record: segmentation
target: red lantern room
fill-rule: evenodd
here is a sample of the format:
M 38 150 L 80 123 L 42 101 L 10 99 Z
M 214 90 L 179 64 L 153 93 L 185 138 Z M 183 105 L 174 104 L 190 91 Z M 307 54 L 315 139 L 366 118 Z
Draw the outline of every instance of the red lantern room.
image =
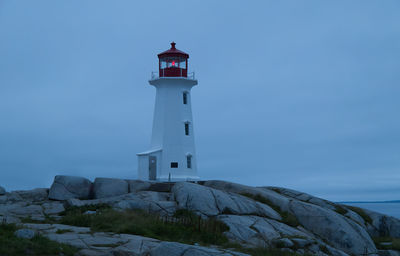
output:
M 175 48 L 176 43 L 172 41 L 170 49 L 159 54 L 158 53 L 159 63 L 159 77 L 187 77 L 188 64 L 188 60 L 189 56 L 188 54 L 179 50 Z

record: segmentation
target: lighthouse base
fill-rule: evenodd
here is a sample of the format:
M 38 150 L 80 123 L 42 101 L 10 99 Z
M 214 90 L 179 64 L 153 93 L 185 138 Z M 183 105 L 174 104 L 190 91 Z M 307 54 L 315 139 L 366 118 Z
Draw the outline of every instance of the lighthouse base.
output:
M 176 167 L 163 163 L 163 153 L 162 149 L 155 149 L 137 154 L 138 156 L 138 179 L 142 180 L 151 181 L 198 181 L 200 178 L 196 175 L 191 175 L 191 172 L 181 167 L 179 168 L 178 162 Z

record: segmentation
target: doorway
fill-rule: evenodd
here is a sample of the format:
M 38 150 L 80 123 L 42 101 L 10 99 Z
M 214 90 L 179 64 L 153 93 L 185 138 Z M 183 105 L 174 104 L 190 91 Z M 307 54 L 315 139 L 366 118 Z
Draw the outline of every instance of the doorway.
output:
M 149 180 L 156 180 L 157 172 L 157 160 L 156 156 L 149 156 Z

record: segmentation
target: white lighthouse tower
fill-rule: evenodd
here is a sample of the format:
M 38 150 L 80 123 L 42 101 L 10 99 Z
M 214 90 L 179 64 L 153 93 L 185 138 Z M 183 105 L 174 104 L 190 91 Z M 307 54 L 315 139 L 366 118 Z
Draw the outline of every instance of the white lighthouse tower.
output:
M 159 62 L 159 76 L 152 76 L 148 83 L 156 88 L 156 97 L 150 150 L 138 154 L 138 178 L 144 180 L 159 180 L 163 181 L 172 180 L 194 180 L 198 179 L 197 172 L 197 167 L 194 137 L 193 121 L 191 107 L 191 90 L 193 86 L 197 85 L 197 80 L 194 79 L 194 73 L 188 74 L 188 61 L 189 55 L 175 48 L 175 44 L 173 41 L 169 50 L 158 54 Z

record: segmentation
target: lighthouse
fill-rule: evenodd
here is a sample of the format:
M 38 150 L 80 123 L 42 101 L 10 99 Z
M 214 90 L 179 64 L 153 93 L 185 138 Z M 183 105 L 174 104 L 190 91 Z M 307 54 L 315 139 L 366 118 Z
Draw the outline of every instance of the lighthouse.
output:
M 188 72 L 188 63 L 189 55 L 186 53 L 177 49 L 172 41 L 170 49 L 158 54 L 159 64 L 159 70 L 158 74 L 153 74 L 148 83 L 156 88 L 156 96 L 154 112 L 151 142 L 149 150 L 138 154 L 138 178 L 144 180 L 172 181 L 183 180 L 196 180 L 199 178 L 197 174 L 197 166 L 194 135 L 194 126 L 191 107 L 191 90 L 193 86 L 197 85 L 194 74 Z

